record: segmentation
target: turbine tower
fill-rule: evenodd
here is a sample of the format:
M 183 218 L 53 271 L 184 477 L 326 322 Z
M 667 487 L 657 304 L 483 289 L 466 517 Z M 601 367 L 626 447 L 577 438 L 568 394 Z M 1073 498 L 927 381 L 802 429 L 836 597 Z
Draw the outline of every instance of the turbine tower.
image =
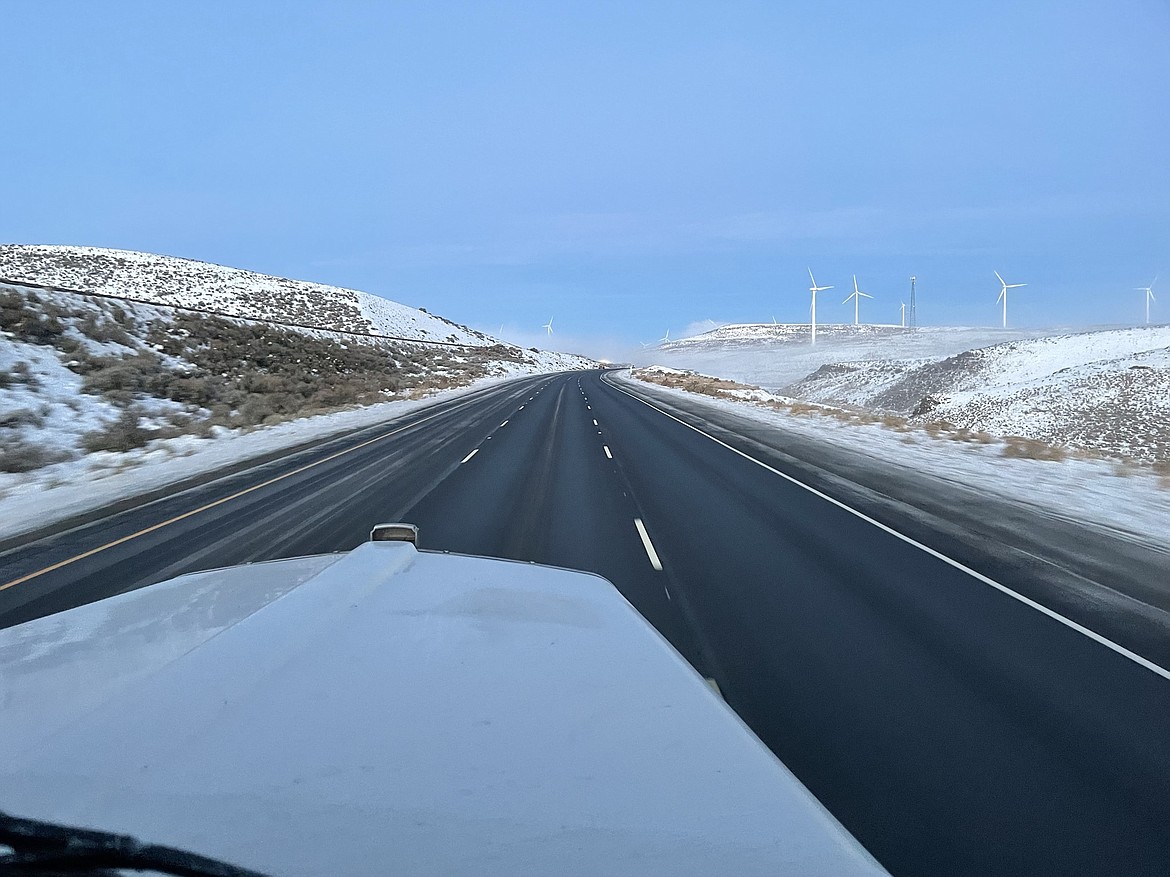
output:
M 542 327 L 546 330 L 546 336 L 551 336 L 553 333 L 554 335 L 552 326 L 553 324 L 553 319 L 551 316 L 549 322 Z
M 811 283 L 810 290 L 812 294 L 811 307 L 811 344 L 815 345 L 816 335 L 816 296 L 817 292 L 832 289 L 832 286 L 818 287 L 816 284 L 810 267 L 809 272 Z
M 915 288 L 916 282 L 916 275 L 911 275 L 910 279 L 911 283 L 910 306 L 910 328 L 917 329 L 916 298 Z
M 1006 316 L 1007 308 L 1007 290 L 1011 288 L 1016 288 L 1025 286 L 1027 285 L 1022 283 L 1014 284 L 1007 284 L 997 271 L 994 272 L 1002 287 L 997 302 L 998 304 L 1002 299 L 1003 307 L 1003 328 L 1007 328 L 1007 320 Z
M 1136 288 L 1136 291 L 1143 291 L 1145 294 L 1145 323 L 1149 326 L 1150 320 L 1150 305 L 1151 301 L 1156 301 L 1152 288 L 1157 279 L 1156 275 L 1154 279 L 1149 286 L 1141 288 Z
M 874 297 L 858 290 L 856 275 L 853 275 L 854 292 L 845 299 L 842 303 L 846 303 L 850 300 L 854 300 L 855 304 L 855 314 L 854 325 L 859 325 L 859 303 L 860 297 L 872 298 Z

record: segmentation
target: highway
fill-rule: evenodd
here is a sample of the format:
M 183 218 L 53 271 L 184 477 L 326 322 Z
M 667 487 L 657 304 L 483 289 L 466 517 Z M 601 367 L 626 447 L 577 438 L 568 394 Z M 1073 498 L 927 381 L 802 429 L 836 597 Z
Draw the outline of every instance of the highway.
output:
M 1074 620 L 1045 605 L 1021 568 L 1002 582 L 1003 566 L 975 555 L 953 558 L 921 531 L 907 537 L 896 525 L 807 486 L 785 461 L 696 409 L 668 411 L 656 396 L 596 371 L 518 379 L 454 399 L 0 553 L 0 627 L 199 569 L 352 548 L 380 521 L 407 520 L 420 526 L 420 548 L 489 555 L 593 571 L 605 576 L 725 697 L 754 731 L 893 874 L 1170 874 L 1170 683 L 1165 656 L 1113 616 L 1086 606 Z

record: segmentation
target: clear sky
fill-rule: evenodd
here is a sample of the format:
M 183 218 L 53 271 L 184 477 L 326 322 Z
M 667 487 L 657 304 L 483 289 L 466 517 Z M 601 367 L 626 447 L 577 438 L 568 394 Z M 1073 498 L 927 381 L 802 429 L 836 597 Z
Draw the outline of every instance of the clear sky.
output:
M 0 0 L 5 131 L 0 137 L 0 242 L 98 245 L 165 253 L 372 291 L 520 341 L 554 315 L 560 345 L 602 355 L 701 321 L 807 321 L 807 265 L 834 290 L 818 299 L 820 321 L 852 317 L 843 300 L 854 272 L 874 300 L 863 304 L 863 320 L 895 322 L 912 272 L 919 277 L 920 321 L 929 324 L 996 324 L 997 271 L 1028 286 L 1013 296 L 1009 318 L 1019 326 L 1136 323 L 1143 315 L 1141 287 L 1158 274 L 1156 315 L 1170 322 L 1170 5 L 1164 0 L 1021 2 L 536 2 L 526 3 L 68 2 Z

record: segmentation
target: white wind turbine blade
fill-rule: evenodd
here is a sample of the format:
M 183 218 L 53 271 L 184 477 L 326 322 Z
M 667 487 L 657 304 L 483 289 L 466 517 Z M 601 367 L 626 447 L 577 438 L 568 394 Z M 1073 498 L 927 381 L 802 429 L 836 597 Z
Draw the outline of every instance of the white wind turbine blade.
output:
M 1017 288 L 1026 286 L 1028 284 L 1022 283 L 1016 284 L 1005 284 L 1005 288 Z
M 999 275 L 997 271 L 994 271 L 995 275 L 1002 285 L 1006 286 L 1006 282 L 1003 280 L 1002 276 Z
M 1003 299 L 1006 294 L 1007 286 L 1005 285 L 1002 289 L 996 301 L 998 303 Z
M 862 292 L 858 291 L 858 295 L 868 298 L 873 298 L 873 296 L 869 294 Z
M 816 285 L 815 280 L 812 273 L 810 267 L 809 271 L 811 283 L 810 291 L 815 292 L 823 291 L 828 289 L 832 289 L 834 286 L 829 286 L 821 287 Z

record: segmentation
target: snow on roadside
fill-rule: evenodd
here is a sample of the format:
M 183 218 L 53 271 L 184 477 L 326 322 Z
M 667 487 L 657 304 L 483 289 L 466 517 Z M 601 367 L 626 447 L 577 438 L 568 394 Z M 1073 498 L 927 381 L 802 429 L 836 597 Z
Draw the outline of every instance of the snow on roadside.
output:
M 689 401 L 699 400 L 722 410 L 761 421 L 780 431 L 796 434 L 864 454 L 891 466 L 910 467 L 944 481 L 996 495 L 1017 504 L 1038 507 L 1051 516 L 1057 508 L 1062 516 L 1135 535 L 1170 550 L 1170 482 L 1150 470 L 1098 459 L 1067 458 L 1059 461 L 1004 457 L 1005 443 L 996 441 L 985 444 L 934 438 L 923 430 L 913 429 L 903 432 L 879 424 L 838 419 L 827 406 L 802 405 L 800 415 L 749 402 L 720 399 L 650 383 L 655 389 Z M 788 404 L 794 400 L 754 390 L 755 401 Z
M 418 400 L 400 400 L 295 420 L 247 431 L 216 427 L 207 439 L 191 435 L 152 441 L 145 447 L 122 453 L 99 452 L 25 473 L 0 475 L 0 539 L 7 538 L 205 473 L 296 445 L 384 422 L 439 401 L 448 400 L 506 380 L 511 377 L 483 379 L 465 387 L 436 392 Z

